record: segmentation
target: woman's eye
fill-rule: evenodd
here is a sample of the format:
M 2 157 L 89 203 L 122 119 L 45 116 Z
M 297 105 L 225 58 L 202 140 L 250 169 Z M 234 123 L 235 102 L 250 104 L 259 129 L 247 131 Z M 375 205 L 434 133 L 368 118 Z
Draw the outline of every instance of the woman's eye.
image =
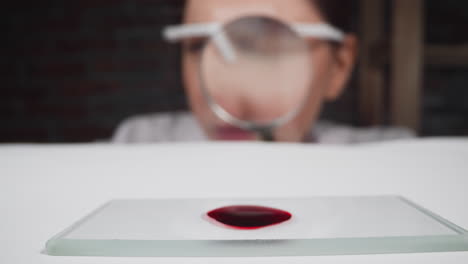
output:
M 198 39 L 196 40 L 192 40 L 185 43 L 184 46 L 185 50 L 191 53 L 197 54 L 201 53 L 202 49 L 204 48 L 205 44 L 206 41 L 202 39 Z

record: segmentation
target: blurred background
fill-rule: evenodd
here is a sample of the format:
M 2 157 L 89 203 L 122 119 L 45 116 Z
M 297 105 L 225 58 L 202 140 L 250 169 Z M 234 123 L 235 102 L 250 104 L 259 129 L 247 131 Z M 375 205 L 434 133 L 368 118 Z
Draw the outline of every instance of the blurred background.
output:
M 160 36 L 164 25 L 181 23 L 183 0 L 138 0 L 20 1 L 4 3 L 0 11 L 5 27 L 0 69 L 3 78 L 0 97 L 0 142 L 85 142 L 109 139 L 120 121 L 134 115 L 159 112 L 188 110 L 180 78 L 180 46 L 165 43 Z M 355 3 L 355 27 L 361 40 L 360 60 L 352 80 L 344 96 L 338 101 L 325 107 L 322 118 L 355 126 L 394 125 L 410 127 L 423 136 L 468 136 L 468 36 L 466 28 L 468 24 L 468 1 L 452 0 L 360 0 Z

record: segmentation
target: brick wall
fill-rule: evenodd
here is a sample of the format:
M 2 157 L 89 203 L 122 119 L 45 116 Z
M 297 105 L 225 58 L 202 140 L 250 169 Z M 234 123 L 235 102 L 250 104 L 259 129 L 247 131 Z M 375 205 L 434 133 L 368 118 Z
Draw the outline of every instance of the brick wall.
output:
M 182 0 L 94 0 L 64 1 L 60 0 L 26 1 L 19 0 L 6 4 L 0 11 L 6 26 L 4 31 L 6 47 L 1 51 L 0 71 L 3 77 L 3 85 L 0 91 L 0 142 L 32 141 L 37 142 L 83 142 L 109 138 L 119 122 L 128 117 L 137 114 L 188 109 L 180 82 L 179 48 L 162 41 L 160 31 L 164 25 L 179 23 L 181 18 Z M 425 107 L 423 122 L 425 135 L 442 135 L 468 134 L 468 115 L 467 100 L 468 68 L 428 69 L 426 76 Z M 429 0 L 428 27 L 428 42 L 450 42 L 463 43 L 467 41 L 466 34 L 454 34 L 466 31 L 465 27 L 468 23 L 467 1 L 443 0 Z M 352 84 L 342 99 L 326 107 L 324 117 L 351 124 L 357 124 L 357 90 Z
M 422 129 L 423 134 L 428 136 L 455 135 L 468 135 L 468 65 L 455 66 L 428 66 L 425 70 Z M 426 28 L 427 44 L 434 44 L 468 45 L 468 36 L 466 28 L 468 24 L 468 1 L 450 0 L 431 0 L 427 2 Z
M 178 48 L 163 42 L 160 33 L 163 26 L 168 24 L 179 23 L 181 16 L 181 1 L 175 0 L 111 0 L 47 1 L 18 1 L 11 3 L 1 11 L 7 26 L 7 47 L 3 51 L 0 69 L 4 78 L 0 102 L 0 113 L 2 122 L 0 132 L 0 141 L 33 141 L 46 142 L 87 141 L 108 138 L 118 123 L 128 116 L 139 113 L 180 110 L 186 108 L 185 98 L 179 81 Z

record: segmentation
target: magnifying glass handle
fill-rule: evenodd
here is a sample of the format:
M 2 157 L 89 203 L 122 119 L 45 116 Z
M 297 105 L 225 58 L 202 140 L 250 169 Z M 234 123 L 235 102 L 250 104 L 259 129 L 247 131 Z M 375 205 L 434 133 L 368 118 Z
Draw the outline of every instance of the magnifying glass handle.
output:
M 273 142 L 275 141 L 272 129 L 266 129 L 259 131 L 259 134 L 262 141 L 269 142 Z

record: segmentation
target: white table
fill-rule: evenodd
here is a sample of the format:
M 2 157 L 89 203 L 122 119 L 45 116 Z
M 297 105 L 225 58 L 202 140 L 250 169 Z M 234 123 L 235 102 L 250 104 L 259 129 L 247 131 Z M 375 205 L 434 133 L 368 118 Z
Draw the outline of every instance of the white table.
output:
M 276 258 L 118 258 L 52 257 L 41 254 L 45 241 L 108 200 L 119 198 L 192 198 L 219 197 L 295 197 L 325 195 L 369 195 L 398 194 L 408 198 L 462 227 L 468 228 L 468 139 L 434 139 L 351 146 L 334 146 L 245 143 L 236 144 L 113 145 L 101 144 L 79 145 L 0 145 L 0 263 L 12 264 L 35 263 L 224 263 L 392 263 L 468 263 L 468 252 L 448 253 L 413 254 Z

